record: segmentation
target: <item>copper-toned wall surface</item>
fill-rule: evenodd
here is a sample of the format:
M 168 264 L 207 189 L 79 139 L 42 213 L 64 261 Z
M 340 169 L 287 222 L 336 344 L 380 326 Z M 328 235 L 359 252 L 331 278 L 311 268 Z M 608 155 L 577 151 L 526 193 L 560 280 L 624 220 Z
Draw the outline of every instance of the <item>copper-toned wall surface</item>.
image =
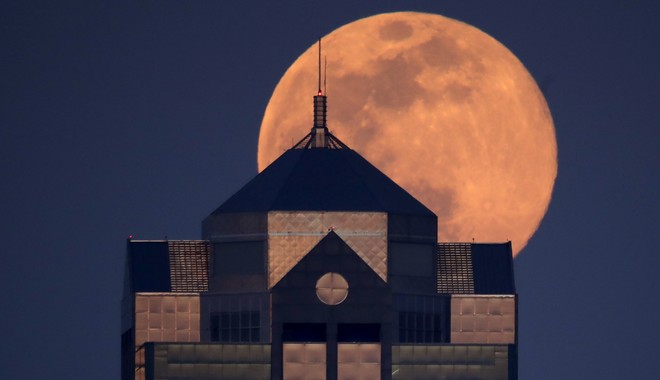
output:
M 516 300 L 514 295 L 490 295 L 486 296 L 472 295 L 452 295 L 451 302 L 451 343 L 501 343 L 514 344 L 516 339 L 515 335 L 516 329 Z
M 200 342 L 200 301 L 199 294 L 189 293 L 136 293 L 135 298 L 135 347 L 138 348 L 146 342 Z M 139 349 L 136 353 L 136 379 L 144 379 L 142 354 Z
M 326 376 L 326 343 L 285 343 L 283 346 L 283 375 L 285 380 L 325 380 Z
M 384 280 L 387 280 L 387 214 L 375 212 L 278 212 L 268 213 L 268 231 L 269 287 L 273 286 L 332 229 Z
M 338 380 L 379 380 L 381 372 L 381 347 L 380 343 L 338 343 Z

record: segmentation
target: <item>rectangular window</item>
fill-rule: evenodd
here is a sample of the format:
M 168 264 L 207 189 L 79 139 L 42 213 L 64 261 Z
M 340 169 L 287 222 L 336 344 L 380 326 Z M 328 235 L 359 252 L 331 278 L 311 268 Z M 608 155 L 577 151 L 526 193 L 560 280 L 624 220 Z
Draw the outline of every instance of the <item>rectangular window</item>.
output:
M 347 324 L 342 323 L 338 324 L 337 337 L 337 342 L 380 342 L 380 324 L 371 324 L 361 323 Z
M 264 273 L 266 269 L 265 258 L 265 241 L 256 241 L 254 242 L 231 242 L 213 243 L 214 274 L 259 274 Z
M 399 341 L 403 343 L 438 343 L 442 342 L 442 328 L 440 315 L 432 313 L 410 312 L 399 312 Z
M 210 332 L 211 338 L 210 336 L 211 341 L 220 341 L 220 323 L 219 318 L 216 317 L 218 316 L 211 316 L 210 323 Z
M 283 323 L 283 333 L 282 340 L 285 342 L 326 342 L 326 325 L 322 323 Z
M 210 334 L 211 341 L 227 343 L 234 342 L 260 342 L 260 316 L 258 311 L 242 311 L 240 312 L 228 312 L 212 313 L 210 323 Z

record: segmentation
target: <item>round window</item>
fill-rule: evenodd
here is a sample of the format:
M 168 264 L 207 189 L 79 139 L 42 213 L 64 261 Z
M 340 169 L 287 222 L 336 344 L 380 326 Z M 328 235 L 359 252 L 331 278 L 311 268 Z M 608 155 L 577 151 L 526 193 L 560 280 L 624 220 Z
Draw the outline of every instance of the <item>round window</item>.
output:
M 344 277 L 337 273 L 329 272 L 320 277 L 316 284 L 316 293 L 319 299 L 324 303 L 328 305 L 337 305 L 343 302 L 347 298 L 348 292 L 348 283 Z

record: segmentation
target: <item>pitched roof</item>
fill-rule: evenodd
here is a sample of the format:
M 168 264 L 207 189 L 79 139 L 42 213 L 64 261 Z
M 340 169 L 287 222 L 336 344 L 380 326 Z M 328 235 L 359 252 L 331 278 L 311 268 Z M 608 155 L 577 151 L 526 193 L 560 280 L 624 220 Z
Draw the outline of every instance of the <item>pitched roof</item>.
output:
M 513 259 L 511 243 L 508 242 L 504 243 L 472 243 L 472 262 L 475 284 L 475 294 L 516 294 L 513 268 Z
M 212 213 L 257 212 L 265 212 L 273 210 L 290 211 L 380 211 L 394 213 L 420 215 L 434 215 L 430 210 L 357 153 L 350 149 L 291 149 L 286 152 L 220 206 Z
M 515 294 L 515 282 L 513 272 L 513 260 L 511 242 L 504 243 L 438 243 L 436 253 L 438 262 L 437 273 L 437 285 L 438 293 L 453 294 Z
M 208 265 L 210 248 L 208 241 L 198 240 L 163 240 L 151 241 L 129 240 L 127 248 L 127 288 L 131 292 L 201 292 L 208 291 Z

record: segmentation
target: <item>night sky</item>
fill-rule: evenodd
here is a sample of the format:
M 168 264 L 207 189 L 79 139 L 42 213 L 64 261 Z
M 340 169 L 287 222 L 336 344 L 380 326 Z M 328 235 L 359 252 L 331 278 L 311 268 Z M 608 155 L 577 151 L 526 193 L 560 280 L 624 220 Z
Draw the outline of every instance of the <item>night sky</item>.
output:
M 659 348 L 660 334 L 660 152 L 660 1 L 259 1 L 4 1 L 0 3 L 0 238 L 0 284 L 3 290 L 0 319 L 3 332 L 0 356 L 0 379 L 115 379 L 119 378 L 120 304 L 127 235 L 143 238 L 198 239 L 202 219 L 255 175 L 258 132 L 265 107 L 276 84 L 290 64 L 320 37 L 353 20 L 384 12 L 410 10 L 436 13 L 469 23 L 501 41 L 525 64 L 545 94 L 556 125 L 559 171 L 550 208 L 539 229 L 515 263 L 519 301 L 520 373 L 522 379 L 654 379 L 660 372 Z M 303 136 L 310 126 L 305 124 L 294 141 Z

